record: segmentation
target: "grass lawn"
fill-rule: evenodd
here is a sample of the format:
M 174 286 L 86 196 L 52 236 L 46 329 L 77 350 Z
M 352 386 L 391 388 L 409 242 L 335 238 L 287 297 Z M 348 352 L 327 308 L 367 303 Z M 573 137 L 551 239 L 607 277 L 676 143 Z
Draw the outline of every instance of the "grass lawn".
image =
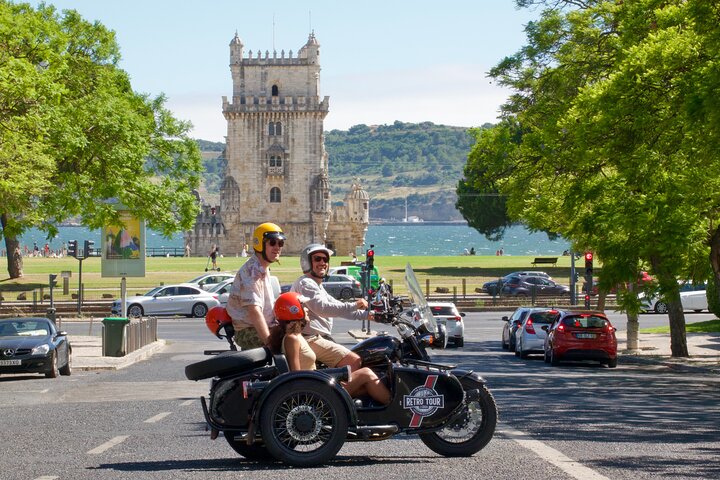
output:
M 421 256 L 383 256 L 377 251 L 375 263 L 382 277 L 393 283 L 396 293 L 404 293 L 404 269 L 407 262 L 411 264 L 423 288 L 430 282 L 431 292 L 438 287 L 448 288 L 451 293 L 455 287 L 460 295 L 465 281 L 466 293 L 471 293 L 487 281 L 496 279 L 516 270 L 539 270 L 547 272 L 558 282 L 568 284 L 569 278 L 570 257 L 559 257 L 557 266 L 539 266 L 535 269 L 531 264 L 535 256 L 445 256 L 441 257 Z M 4 293 L 6 300 L 14 300 L 17 292 L 30 291 L 42 288 L 47 293 L 49 273 L 60 274 L 63 270 L 72 272 L 69 281 L 70 294 L 78 289 L 78 261 L 73 258 L 55 258 L 25 257 L 23 261 L 24 278 L 13 280 L 8 279 L 6 264 L 0 267 L 5 274 L 0 276 L 0 293 Z M 146 259 L 146 277 L 127 277 L 128 291 L 133 294 L 146 291 L 162 283 L 167 284 L 180 283 L 205 273 L 208 257 L 151 257 Z M 101 278 L 101 259 L 94 257 L 83 261 L 83 280 L 87 299 L 91 299 L 93 290 L 98 294 L 119 292 L 120 278 Z M 272 274 L 278 277 L 282 284 L 292 283 L 301 273 L 298 256 L 281 257 L 281 262 L 271 267 Z M 218 259 L 218 264 L 222 271 L 236 272 L 247 259 L 240 257 L 226 257 Z M 332 267 L 351 259 L 343 256 L 332 258 Z M 62 290 L 63 279 L 58 277 L 59 290 L 55 289 L 55 294 Z M 576 266 L 581 267 L 578 260 Z
M 706 321 L 686 324 L 686 333 L 720 333 L 720 319 Z M 665 326 L 661 327 L 649 328 L 639 330 L 642 333 L 658 333 L 669 334 L 670 330 L 669 326 Z

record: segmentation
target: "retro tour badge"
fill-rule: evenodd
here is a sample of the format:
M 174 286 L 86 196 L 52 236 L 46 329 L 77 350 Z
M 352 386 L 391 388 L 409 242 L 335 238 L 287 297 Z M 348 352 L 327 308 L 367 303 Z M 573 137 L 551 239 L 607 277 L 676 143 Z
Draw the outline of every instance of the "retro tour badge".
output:
M 444 408 L 444 395 L 439 395 L 434 388 L 438 377 L 437 375 L 429 375 L 424 385 L 417 387 L 408 395 L 403 395 L 403 408 L 411 410 L 413 414 L 409 427 L 417 427 L 421 426 L 423 418 L 432 415 L 440 408 Z

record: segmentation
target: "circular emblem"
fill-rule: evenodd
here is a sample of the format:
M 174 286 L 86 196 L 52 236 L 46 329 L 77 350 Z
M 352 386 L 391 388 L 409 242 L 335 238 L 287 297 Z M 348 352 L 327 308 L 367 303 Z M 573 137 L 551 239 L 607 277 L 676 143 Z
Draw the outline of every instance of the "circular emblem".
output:
M 291 314 L 298 314 L 300 310 L 297 306 L 293 305 L 289 308 Z
M 3 355 L 6 357 L 10 357 L 14 356 L 15 352 L 15 350 L 9 348 L 3 350 Z
M 410 397 L 411 401 L 407 401 L 408 407 L 413 413 L 424 417 L 434 414 L 442 405 L 437 399 L 439 398 L 436 391 L 434 389 L 423 386 L 419 386 L 414 389 L 408 397 Z

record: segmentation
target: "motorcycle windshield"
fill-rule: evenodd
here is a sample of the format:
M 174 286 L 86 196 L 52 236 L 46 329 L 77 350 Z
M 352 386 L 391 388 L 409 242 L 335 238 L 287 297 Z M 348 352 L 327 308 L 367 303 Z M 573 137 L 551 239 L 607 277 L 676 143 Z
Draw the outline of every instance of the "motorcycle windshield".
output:
M 434 333 L 438 332 L 437 322 L 431 312 L 431 311 L 423 294 L 418 281 L 410 264 L 408 263 L 405 270 L 405 280 L 412 303 L 415 305 L 421 314 L 426 324 L 429 331 Z

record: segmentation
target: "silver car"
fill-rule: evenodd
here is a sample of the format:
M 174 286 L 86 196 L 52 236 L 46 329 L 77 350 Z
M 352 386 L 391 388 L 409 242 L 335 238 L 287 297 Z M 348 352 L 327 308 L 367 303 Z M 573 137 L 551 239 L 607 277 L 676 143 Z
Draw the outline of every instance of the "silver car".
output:
M 194 285 L 203 289 L 209 291 L 215 287 L 219 284 L 229 279 L 232 280 L 236 275 L 232 273 L 219 272 L 217 273 L 210 273 L 204 274 L 184 283 L 187 284 Z
M 135 317 L 153 315 L 183 315 L 193 317 L 204 317 L 210 309 L 221 304 L 216 295 L 205 291 L 194 285 L 186 284 L 155 287 L 144 295 L 131 296 L 127 298 L 127 317 Z M 121 300 L 115 300 L 112 305 L 112 315 L 122 315 Z
M 324 279 L 322 284 L 324 288 L 329 294 L 338 299 L 345 300 L 349 300 L 355 298 L 362 297 L 362 290 L 360 282 L 348 275 L 334 274 L 330 274 Z
M 556 310 L 547 308 L 535 308 L 529 312 L 516 333 L 515 355 L 524 359 L 530 354 L 544 354 L 545 350 L 545 340 L 547 333 L 541 326 L 545 326 L 549 327 L 558 317 L 560 312 Z

